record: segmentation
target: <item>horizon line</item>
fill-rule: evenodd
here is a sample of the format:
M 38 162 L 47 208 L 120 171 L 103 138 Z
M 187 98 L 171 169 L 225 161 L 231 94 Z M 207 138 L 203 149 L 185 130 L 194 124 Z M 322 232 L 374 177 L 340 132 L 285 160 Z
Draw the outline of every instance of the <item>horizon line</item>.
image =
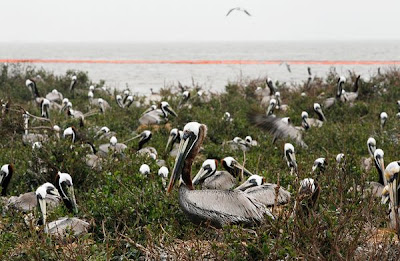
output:
M 0 63 L 66 63 L 85 64 L 83 63 L 92 64 L 190 64 L 197 65 L 212 64 L 231 65 L 235 64 L 248 65 L 260 65 L 285 64 L 296 65 L 300 64 L 305 65 L 372 65 L 400 65 L 400 60 L 242 60 L 238 59 L 230 60 L 109 60 L 67 59 L 0 59 Z

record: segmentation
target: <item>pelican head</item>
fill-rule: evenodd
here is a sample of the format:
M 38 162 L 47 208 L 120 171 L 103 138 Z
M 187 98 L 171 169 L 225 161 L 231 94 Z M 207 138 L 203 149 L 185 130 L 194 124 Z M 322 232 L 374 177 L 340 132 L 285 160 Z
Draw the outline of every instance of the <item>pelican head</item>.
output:
M 61 198 L 59 193 L 55 186 L 52 184 L 47 182 L 39 187 L 36 191 L 35 194 L 37 199 L 38 205 L 39 210 L 41 214 L 41 218 L 38 223 L 41 225 L 45 225 L 46 223 L 47 213 L 46 202 L 46 198 L 51 197 Z
M 321 107 L 322 106 L 318 103 L 314 103 L 313 106 L 314 111 L 316 112 L 318 116 L 321 121 L 326 121 L 326 119 Z
M 217 165 L 217 160 L 212 159 L 208 159 L 203 162 L 202 166 L 197 174 L 192 181 L 193 185 L 196 185 L 202 182 L 207 178 L 211 176 L 216 173 Z
M 382 112 L 380 115 L 380 119 L 381 127 L 382 128 L 385 126 L 388 116 L 386 112 Z
M 235 189 L 236 190 L 240 190 L 244 191 L 249 188 L 252 187 L 256 186 L 260 186 L 266 182 L 265 178 L 258 175 L 251 175 L 247 180 Z
M 225 112 L 224 115 L 223 119 L 226 121 L 229 121 L 231 118 L 231 114 L 229 112 Z
M 284 152 L 285 158 L 287 162 L 287 164 L 289 168 L 297 173 L 297 164 L 296 160 L 294 147 L 293 145 L 289 143 L 285 143 L 284 148 Z
M 51 93 L 56 95 L 60 93 L 55 89 L 53 89 L 52 91 L 53 92 Z
M 167 179 L 169 174 L 169 171 L 167 167 L 163 166 L 158 170 L 158 176 L 162 177 L 163 179 Z
M 54 131 L 58 133 L 62 130 L 61 129 L 58 125 L 54 125 L 53 128 Z
M 72 81 L 77 81 L 77 76 L 75 75 L 74 74 L 71 78 Z
M 93 92 L 95 89 L 94 85 L 90 85 L 89 90 Z
M 98 104 L 100 108 L 101 113 L 104 113 L 105 111 L 104 100 L 101 98 L 98 99 Z
M 371 138 L 368 138 L 367 143 L 368 151 L 371 157 L 375 156 L 374 155 L 374 153 L 376 149 L 376 141 L 373 137 L 369 137 Z
M 146 130 L 142 132 L 138 135 L 132 138 L 133 139 L 135 139 L 140 138 L 139 143 L 139 150 L 143 148 L 144 144 L 146 144 L 151 139 L 152 135 L 151 131 L 147 130 Z
M 164 102 L 161 102 L 160 106 L 162 111 L 163 111 L 165 117 L 167 117 L 169 113 L 174 116 L 176 117 L 177 115 L 175 111 L 171 108 L 168 102 L 162 101 Z
M 304 110 L 301 114 L 302 122 L 302 126 L 303 124 L 304 129 L 308 130 L 310 127 L 309 123 L 308 122 L 308 118 L 309 116 L 307 112 L 305 111 Z
M 246 136 L 245 139 L 245 144 L 248 146 L 252 146 L 253 142 L 253 140 L 251 136 Z
M 182 94 L 182 96 L 184 100 L 188 100 L 190 97 L 190 92 L 186 90 L 186 92 L 185 90 Z
M 91 99 L 95 96 L 94 95 L 93 91 L 89 90 L 88 94 L 88 98 Z
M 50 101 L 48 99 L 44 98 L 41 103 L 41 116 L 45 118 L 49 118 L 49 113 Z
M 42 147 L 42 143 L 39 141 L 37 141 L 33 143 L 32 146 L 32 150 L 40 149 Z
M 150 169 L 149 165 L 145 164 L 142 164 L 139 169 L 139 171 L 141 174 L 146 176 L 150 174 Z
M 110 130 L 107 126 L 103 126 L 100 130 L 100 132 L 105 133 L 111 132 L 110 131 Z
M 118 142 L 116 137 L 114 136 L 113 135 L 110 139 L 110 145 L 112 146 L 116 146 L 117 142 Z
M 336 158 L 336 162 L 339 164 L 344 163 L 345 157 L 344 153 L 341 153 L 337 154 Z
M 272 79 L 268 77 L 266 81 L 266 83 L 270 90 L 270 95 L 273 95 L 275 92 L 275 87 L 274 87 Z
M 327 162 L 325 158 L 319 158 L 315 160 L 313 165 L 312 168 L 312 172 L 315 172 L 318 168 L 319 172 L 318 170 L 319 173 L 324 172 L 326 168 Z
M 340 98 L 343 93 L 342 94 L 343 89 L 343 85 L 346 81 L 346 78 L 344 76 L 340 76 L 337 82 L 337 90 L 336 97 L 339 98 Z
M 384 179 L 383 178 L 383 174 L 385 169 L 384 164 L 384 153 L 382 149 L 376 149 L 373 156 L 374 157 L 374 161 L 379 172 L 380 177 L 379 178 L 381 183 L 386 185 L 386 183 Z
M 72 179 L 72 178 L 69 173 L 64 173 L 58 172 L 56 178 L 56 186 L 60 195 L 62 198 L 66 206 L 71 212 L 78 213 L 78 210 L 75 197 L 73 184 Z
M 169 146 L 171 151 L 173 145 L 176 141 L 178 143 L 180 142 L 180 138 L 179 131 L 177 128 L 172 128 L 174 129 L 171 129 L 168 139 L 165 149 L 165 153 L 166 151 L 167 153 Z
M 317 189 L 317 185 L 315 180 L 311 178 L 307 178 L 302 180 L 301 179 L 299 191 L 300 193 L 298 194 L 307 194 L 309 195 L 315 193 L 316 189 Z
M 64 130 L 63 134 L 63 138 L 66 138 L 67 136 L 71 136 L 71 140 L 73 144 L 76 140 L 76 132 L 75 127 L 71 126 L 73 127 L 69 127 Z
M 129 90 L 126 90 L 123 92 L 124 96 L 127 96 L 125 97 L 129 96 L 130 92 Z
M 188 122 L 184 127 L 183 132 L 183 136 L 180 143 L 178 154 L 176 158 L 174 168 L 170 180 L 167 191 L 168 193 L 172 190 L 173 186 L 177 180 L 181 177 L 183 182 L 189 189 L 193 189 L 192 181 L 190 177 L 191 171 L 191 164 L 198 153 L 205 137 L 207 132 L 207 128 L 206 125 L 195 122 Z
M 6 196 L 6 191 L 12 176 L 14 171 L 13 164 L 6 164 L 2 166 L 0 172 L 0 186 L 2 187 L 1 196 Z
M 267 116 L 268 116 L 272 115 L 277 104 L 277 103 L 276 99 L 271 99 L 269 103 L 269 105 L 267 109 Z
M 291 121 L 290 117 L 285 117 L 281 119 L 282 123 L 283 121 L 284 123 L 289 125 L 290 123 L 291 125 Z
M 147 109 L 147 110 L 142 113 L 142 115 L 146 114 L 157 109 L 157 106 L 153 104 L 154 105 L 149 106 L 151 107 Z
M 253 175 L 252 173 L 245 168 L 232 157 L 224 157 L 226 158 L 222 159 L 222 166 L 231 174 L 236 177 L 240 175 L 243 172 L 246 176 L 250 176 Z

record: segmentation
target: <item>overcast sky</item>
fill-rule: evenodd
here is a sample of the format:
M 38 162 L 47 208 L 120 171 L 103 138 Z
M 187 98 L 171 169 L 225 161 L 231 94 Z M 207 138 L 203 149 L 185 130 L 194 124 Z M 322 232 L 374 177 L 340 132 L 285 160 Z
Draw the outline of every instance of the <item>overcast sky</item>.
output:
M 400 39 L 399 27 L 400 23 L 400 1 L 396 0 L 270 0 L 122 0 L 70 0 L 66 1 L 56 0 L 2 0 L 0 4 L 0 42 L 62 42 L 71 41 L 75 42 L 86 41 L 108 42 L 165 41 L 275 41 L 298 40 L 358 40 L 371 39 L 375 40 Z M 226 14 L 231 7 L 242 6 L 251 13 L 252 17 L 236 11 L 226 18 Z

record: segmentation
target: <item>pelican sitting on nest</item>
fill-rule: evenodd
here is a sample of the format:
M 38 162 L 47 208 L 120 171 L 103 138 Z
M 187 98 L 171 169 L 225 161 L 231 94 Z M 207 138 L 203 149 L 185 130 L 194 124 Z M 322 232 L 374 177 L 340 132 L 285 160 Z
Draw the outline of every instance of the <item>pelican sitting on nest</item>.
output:
M 241 190 L 256 198 L 259 202 L 263 203 L 267 207 L 271 207 L 275 205 L 282 205 L 286 204 L 290 201 L 291 193 L 279 186 L 279 190 L 277 184 L 265 183 L 265 178 L 258 175 L 252 175 L 242 184 L 234 190 Z M 278 192 L 278 195 L 275 194 Z
M 45 98 L 47 99 L 51 102 L 55 102 L 60 101 L 60 102 L 64 99 L 62 93 L 61 93 L 55 89 L 54 89 L 49 93 L 47 94 Z
M 91 142 L 87 142 L 88 145 L 90 146 L 91 152 L 90 154 L 86 154 L 86 158 L 85 161 L 86 165 L 92 169 L 100 171 L 102 169 L 101 162 L 102 161 L 100 157 L 96 155 L 97 153 L 97 151 L 95 147 Z
M 170 132 L 168 140 L 166 145 L 165 150 L 166 153 L 169 152 L 169 155 L 175 157 L 176 157 L 179 149 L 179 144 L 183 136 L 183 132 L 178 130 L 179 129 L 175 128 L 170 131 Z
M 283 118 L 267 116 L 261 113 L 251 112 L 248 117 L 250 122 L 254 125 L 269 132 L 273 135 L 273 143 L 280 138 L 284 139 L 288 138 L 295 139 L 296 143 L 305 148 L 307 148 L 307 146 L 304 142 L 302 138 L 302 134 L 300 130 L 296 129 L 293 125 L 284 123 L 281 119 Z
M 73 218 L 65 217 L 49 223 L 47 223 L 47 207 L 46 200 L 49 194 L 50 195 L 63 198 L 64 202 L 71 202 L 72 206 L 75 212 L 77 212 L 76 204 L 73 189 L 72 180 L 69 174 L 65 173 L 59 173 L 57 176 L 59 187 L 57 191 L 51 183 L 46 183 L 38 188 L 35 193 L 36 195 L 39 208 L 40 216 L 39 224 L 44 225 L 44 229 L 45 233 L 52 235 L 59 236 L 64 236 L 68 231 L 72 231 L 75 236 L 83 233 L 87 233 L 90 224 L 87 222 L 74 217 Z
M 179 203 L 181 208 L 191 221 L 196 222 L 205 222 L 209 221 L 214 225 L 218 227 L 222 227 L 225 225 L 238 223 L 251 224 L 261 222 L 266 214 L 273 218 L 272 214 L 267 210 L 263 204 L 259 202 L 253 197 L 242 191 L 218 190 L 194 190 L 191 178 L 191 170 L 193 161 L 198 153 L 206 135 L 207 127 L 203 124 L 195 122 L 190 122 L 184 126 L 184 135 L 181 143 L 180 148 L 170 180 L 167 192 L 170 193 L 177 180 L 181 179 L 179 190 Z
M 108 155 L 111 150 L 114 153 L 122 154 L 127 147 L 126 145 L 122 143 L 118 143 L 117 138 L 114 136 L 110 138 L 110 142 L 107 144 L 103 144 L 99 146 L 99 150 L 98 154 L 103 157 L 109 156 Z
M 236 177 L 240 176 L 242 170 L 247 176 L 252 174 L 247 170 L 235 160 L 231 157 L 227 157 L 222 160 L 222 166 L 228 171 L 217 171 L 217 160 L 212 159 L 208 159 L 204 161 L 201 168 L 197 174 L 192 181 L 193 185 L 202 184 L 202 189 L 207 189 L 228 190 L 232 188 L 237 185 L 237 181 Z
M 97 131 L 95 136 L 93 137 L 96 139 L 100 140 L 105 139 L 109 140 L 112 136 L 116 136 L 116 132 L 110 130 L 107 126 L 103 126 L 99 131 Z
M 168 119 L 168 115 L 170 114 L 176 117 L 177 115 L 173 109 L 169 106 L 168 102 L 163 101 L 160 105 L 160 109 L 158 109 L 152 110 L 142 115 L 139 119 L 139 123 L 142 125 L 151 125 L 160 124 L 166 122 Z

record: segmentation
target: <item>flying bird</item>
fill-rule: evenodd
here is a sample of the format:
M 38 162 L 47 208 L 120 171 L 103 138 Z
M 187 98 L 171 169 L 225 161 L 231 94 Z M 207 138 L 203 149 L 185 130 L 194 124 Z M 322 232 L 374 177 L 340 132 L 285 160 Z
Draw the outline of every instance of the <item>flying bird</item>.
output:
M 237 8 L 233 8 L 229 10 L 226 16 L 228 16 L 231 12 L 235 11 L 239 11 L 243 12 L 249 16 L 251 16 L 251 15 L 246 9 L 239 7 L 235 7 Z

